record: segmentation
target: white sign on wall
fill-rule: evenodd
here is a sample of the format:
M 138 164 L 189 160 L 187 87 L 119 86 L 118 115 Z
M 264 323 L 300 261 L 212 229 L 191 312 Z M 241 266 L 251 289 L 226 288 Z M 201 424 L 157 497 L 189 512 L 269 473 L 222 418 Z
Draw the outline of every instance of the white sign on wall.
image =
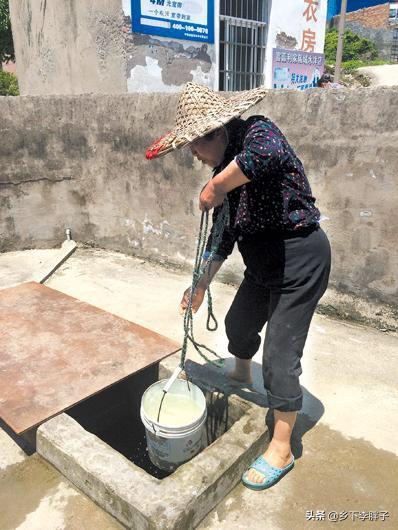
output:
M 284 48 L 288 52 L 292 50 L 298 53 L 302 52 L 319 54 L 323 54 L 326 28 L 327 4 L 327 0 L 284 0 L 279 2 L 273 1 L 272 3 L 268 33 L 265 74 L 266 86 L 272 88 L 273 72 L 272 68 L 273 56 L 273 50 Z
M 202 41 L 210 43 L 214 43 L 214 0 L 132 0 L 132 28 L 134 32 L 186 40 Z
M 167 1 L 140 0 L 141 16 L 154 17 L 154 13 L 156 10 L 156 17 L 162 10 L 162 17 L 172 20 L 172 13 L 180 11 L 180 15 L 184 13 L 189 17 L 189 21 L 196 24 L 207 25 L 207 1 L 198 0 L 172 1 L 168 2 Z

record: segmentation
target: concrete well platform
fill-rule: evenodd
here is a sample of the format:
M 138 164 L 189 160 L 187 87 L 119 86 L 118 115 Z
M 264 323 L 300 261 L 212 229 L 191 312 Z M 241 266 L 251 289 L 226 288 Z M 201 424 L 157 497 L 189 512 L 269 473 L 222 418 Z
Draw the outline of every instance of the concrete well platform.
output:
M 266 445 L 269 439 L 264 416 L 264 409 L 258 405 L 233 394 L 230 387 L 226 395 L 228 412 L 226 417 L 235 420 L 231 426 L 194 458 L 181 466 L 173 473 L 161 480 L 152 476 L 141 467 L 136 465 L 120 453 L 86 430 L 65 413 L 50 420 L 39 428 L 37 434 L 37 451 L 83 492 L 128 528 L 136 530 L 188 530 L 193 528 L 240 482 L 241 476 L 250 463 Z M 204 378 L 200 380 L 201 370 L 198 364 L 195 371 L 191 364 L 190 379 L 204 389 L 217 395 L 225 389 L 216 374 L 213 378 L 208 370 L 203 371 Z M 169 377 L 172 372 L 163 367 L 162 374 L 164 378 Z

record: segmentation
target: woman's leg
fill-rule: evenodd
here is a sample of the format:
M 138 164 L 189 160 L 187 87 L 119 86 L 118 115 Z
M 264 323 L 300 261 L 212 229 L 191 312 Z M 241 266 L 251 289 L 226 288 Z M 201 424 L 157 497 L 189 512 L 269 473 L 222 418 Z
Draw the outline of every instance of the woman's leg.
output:
M 237 381 L 249 384 L 252 384 L 252 380 L 251 367 L 252 362 L 251 359 L 241 359 L 235 356 L 235 365 L 232 371 L 228 372 L 228 376 Z
M 235 356 L 235 368 L 228 375 L 234 379 L 250 384 L 252 382 L 251 371 L 251 360 L 259 348 L 261 341 L 260 333 L 267 321 L 269 304 L 269 289 L 254 283 L 249 277 L 245 277 L 237 292 L 225 319 L 226 333 L 229 340 L 228 350 Z
M 263 368 L 264 385 L 266 389 L 270 409 L 274 410 L 275 425 L 273 437 L 264 455 L 265 460 L 273 467 L 282 468 L 291 463 L 291 436 L 297 414 L 302 405 L 302 392 L 299 380 L 301 373 L 301 359 L 310 324 L 317 304 L 327 286 L 330 267 L 330 248 L 325 234 L 320 230 L 303 239 L 297 238 L 286 241 L 284 278 L 283 284 L 270 289 L 269 316 L 264 345 Z M 264 482 L 264 475 L 251 468 L 246 477 L 253 482 Z
M 288 465 L 292 461 L 291 442 L 291 437 L 293 429 L 297 416 L 297 412 L 282 412 L 274 409 L 274 418 L 275 424 L 273 437 L 266 451 L 263 455 L 267 462 L 272 466 L 278 468 L 282 468 Z M 256 483 L 260 483 L 264 482 L 264 475 L 251 468 L 247 474 L 247 478 L 252 482 Z

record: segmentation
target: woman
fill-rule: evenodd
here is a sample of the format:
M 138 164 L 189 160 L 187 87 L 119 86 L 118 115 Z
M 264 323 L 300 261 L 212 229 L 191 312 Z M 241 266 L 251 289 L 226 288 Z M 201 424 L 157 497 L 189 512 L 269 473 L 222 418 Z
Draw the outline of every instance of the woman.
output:
M 319 226 L 319 213 L 301 162 L 277 126 L 264 116 L 253 116 L 245 121 L 239 118 L 242 113 L 265 96 L 267 92 L 262 88 L 240 93 L 227 99 L 209 89 L 189 82 L 179 100 L 175 129 L 153 144 L 147 151 L 147 158 L 161 156 L 176 148 L 189 145 L 193 155 L 214 169 L 213 177 L 204 187 L 199 198 L 200 210 L 213 209 L 213 228 L 225 197 L 229 203 L 230 223 L 225 229 L 208 272 L 200 280 L 193 298 L 193 310 L 197 311 L 203 300 L 207 286 L 237 243 L 246 268 L 242 282 L 225 319 L 226 333 L 229 340 L 228 350 L 235 356 L 235 370 L 229 375 L 240 381 L 251 383 L 251 360 L 260 346 L 260 332 L 267 322 L 263 358 L 263 376 L 270 409 L 274 411 L 274 433 L 266 452 L 257 459 L 243 475 L 242 480 L 247 487 L 258 490 L 272 486 L 294 466 L 294 458 L 291 452 L 291 436 L 298 412 L 302 406 L 302 391 L 298 379 L 302 371 L 300 361 L 311 320 L 318 302 L 327 287 L 330 269 L 330 247 L 326 236 Z M 212 228 L 203 259 L 207 259 L 212 248 Z M 181 302 L 181 309 L 186 310 L 190 293 L 187 288 Z

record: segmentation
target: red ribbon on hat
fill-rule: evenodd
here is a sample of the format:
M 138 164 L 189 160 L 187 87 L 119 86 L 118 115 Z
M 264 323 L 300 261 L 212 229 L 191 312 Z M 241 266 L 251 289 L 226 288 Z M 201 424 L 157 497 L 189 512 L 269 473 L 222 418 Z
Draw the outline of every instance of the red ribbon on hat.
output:
M 170 133 L 166 133 L 168 134 L 164 135 L 153 142 L 149 148 L 146 151 L 145 155 L 148 160 L 155 158 L 157 156 L 164 145 L 165 144 L 161 141 Z

